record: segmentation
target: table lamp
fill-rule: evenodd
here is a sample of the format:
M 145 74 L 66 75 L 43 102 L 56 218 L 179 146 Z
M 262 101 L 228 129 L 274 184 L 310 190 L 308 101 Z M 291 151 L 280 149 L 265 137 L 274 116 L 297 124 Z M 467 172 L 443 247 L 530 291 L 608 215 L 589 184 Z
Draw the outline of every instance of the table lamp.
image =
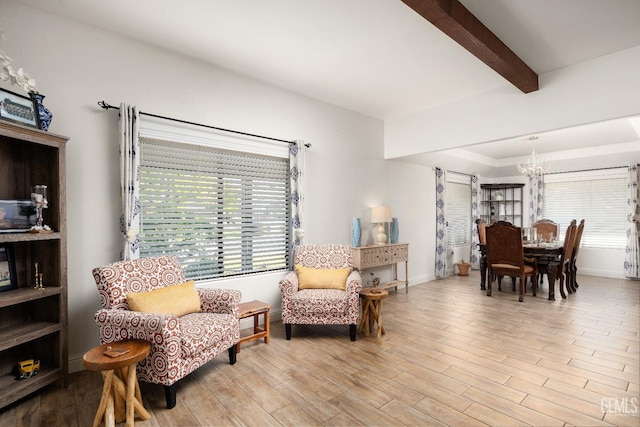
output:
M 385 231 L 384 223 L 388 223 L 391 222 L 391 210 L 389 206 L 378 206 L 372 208 L 371 221 L 373 223 L 378 223 L 376 239 L 376 244 L 383 244 L 387 243 L 387 237 Z

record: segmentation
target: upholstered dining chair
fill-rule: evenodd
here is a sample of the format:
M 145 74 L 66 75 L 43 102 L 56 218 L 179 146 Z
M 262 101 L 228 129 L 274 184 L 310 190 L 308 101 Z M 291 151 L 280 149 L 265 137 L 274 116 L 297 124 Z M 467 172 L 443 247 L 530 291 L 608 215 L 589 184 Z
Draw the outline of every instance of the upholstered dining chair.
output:
M 566 282 L 567 289 L 571 294 L 570 283 L 573 279 L 573 275 L 571 263 L 574 247 L 578 232 L 576 224 L 576 220 L 572 220 L 566 231 L 563 246 L 563 251 L 561 255 L 558 270 L 558 277 L 560 280 L 560 289 L 562 289 Z
M 579 286 L 577 282 L 577 257 L 581 243 L 582 234 L 583 234 L 585 220 L 583 218 L 577 227 L 575 240 L 571 256 L 570 266 L 571 274 L 571 281 L 568 285 L 569 292 L 575 292 Z
M 546 241 L 549 241 L 549 236 L 556 238 L 558 237 L 558 232 L 559 232 L 557 223 L 549 219 L 540 219 L 532 224 L 532 228 L 536 228 L 538 236 L 542 238 Z
M 537 269 L 535 263 L 529 264 L 524 262 L 524 254 L 521 228 L 508 224 L 496 223 L 486 228 L 486 236 L 487 240 L 486 247 L 487 256 L 488 276 L 490 278 L 497 276 L 499 290 L 501 290 L 501 280 L 503 276 L 507 276 L 512 277 L 515 284 L 515 279 L 519 278 L 520 282 L 519 301 L 523 303 L 525 286 L 527 277 L 531 277 L 533 282 L 533 296 L 536 296 L 537 286 Z M 488 280 L 487 292 L 487 296 L 491 296 L 492 280 Z
M 476 221 L 477 227 L 478 241 L 480 245 L 485 245 L 486 243 L 486 229 L 487 225 L 486 221 L 485 221 L 481 219 L 477 219 Z
M 362 287 L 361 275 L 352 268 L 353 262 L 351 246 L 345 245 L 327 244 L 329 245 L 301 245 L 296 247 L 294 253 L 294 271 L 289 272 L 279 283 L 282 296 L 282 321 L 285 327 L 286 339 L 291 340 L 292 324 L 323 325 L 349 325 L 350 339 L 355 342 L 359 313 L 360 300 L 359 293 Z
M 550 235 L 554 238 L 558 238 L 559 231 L 559 227 L 557 223 L 549 219 L 540 219 L 532 224 L 531 227 L 537 229 L 537 234 L 539 238 L 543 238 L 545 241 L 548 241 Z M 537 260 L 538 272 L 538 284 L 541 288 L 543 284 L 543 277 L 544 275 L 543 271 L 547 270 L 547 261 L 543 260 Z
M 95 313 L 95 320 L 99 327 L 101 344 L 131 339 L 139 339 L 151 342 L 151 349 L 148 357 L 137 364 L 137 375 L 139 380 L 164 386 L 167 408 L 173 408 L 176 403 L 176 392 L 175 383 L 222 352 L 228 350 L 230 363 L 235 365 L 237 344 L 240 338 L 238 311 L 241 294 L 238 290 L 212 289 L 197 289 L 192 282 L 186 282 L 183 271 L 177 259 L 172 256 L 161 256 L 113 263 L 93 269 L 92 273 L 98 288 L 102 308 Z
M 567 227 L 563 243 L 563 249 L 559 259 L 555 259 L 558 263 L 556 278 L 556 280 L 560 280 L 560 288 L 563 296 L 565 279 L 567 282 L 571 277 L 570 262 L 573 250 L 573 247 L 576 235 L 576 220 L 572 220 L 569 226 Z M 538 263 L 538 271 L 541 279 L 546 273 L 548 282 L 549 280 L 549 262 Z M 553 283 L 549 283 L 550 290 L 555 284 Z

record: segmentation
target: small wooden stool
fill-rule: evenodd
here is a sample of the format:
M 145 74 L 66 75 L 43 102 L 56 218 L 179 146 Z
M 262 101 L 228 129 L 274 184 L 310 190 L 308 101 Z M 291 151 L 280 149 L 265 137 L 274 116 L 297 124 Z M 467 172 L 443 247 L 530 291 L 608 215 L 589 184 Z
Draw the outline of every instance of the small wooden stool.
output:
M 369 336 L 372 331 L 375 323 L 377 322 L 378 326 L 377 331 L 377 337 L 381 337 L 385 332 L 382 322 L 382 299 L 387 298 L 389 292 L 385 289 L 375 288 L 364 288 L 359 292 L 362 299 L 362 314 L 357 331 L 361 332 L 364 328 L 365 336 Z
M 115 422 L 122 422 L 125 418 L 124 413 L 126 407 L 126 427 L 134 426 L 134 418 L 136 413 L 143 421 L 152 418 L 143 405 L 136 373 L 136 366 L 137 362 L 146 358 L 149 353 L 151 344 L 142 340 L 126 340 L 97 346 L 83 355 L 84 366 L 87 370 L 101 372 L 104 380 L 103 390 L 99 406 L 93 423 L 94 427 L 100 426 L 103 416 L 105 420 L 105 426 L 110 427 L 115 426 Z M 120 350 L 127 352 L 112 358 L 104 353 L 110 350 L 115 351 Z
M 239 319 L 242 319 L 250 317 L 254 317 L 254 323 L 253 334 L 245 337 L 241 338 L 237 344 L 237 353 L 239 353 L 241 343 L 247 342 L 261 338 L 264 338 L 264 342 L 268 344 L 270 336 L 269 310 L 273 307 L 270 305 L 260 301 L 255 300 L 253 301 L 239 304 Z M 259 326 L 259 315 L 263 313 L 264 328 Z

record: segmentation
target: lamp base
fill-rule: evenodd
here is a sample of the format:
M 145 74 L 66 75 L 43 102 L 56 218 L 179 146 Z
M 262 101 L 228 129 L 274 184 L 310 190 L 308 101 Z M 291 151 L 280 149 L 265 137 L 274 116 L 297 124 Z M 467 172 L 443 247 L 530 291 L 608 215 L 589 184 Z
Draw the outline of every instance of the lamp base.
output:
M 376 244 L 381 244 L 379 245 L 386 244 L 387 242 L 387 237 L 385 233 L 384 225 L 379 223 L 376 238 Z

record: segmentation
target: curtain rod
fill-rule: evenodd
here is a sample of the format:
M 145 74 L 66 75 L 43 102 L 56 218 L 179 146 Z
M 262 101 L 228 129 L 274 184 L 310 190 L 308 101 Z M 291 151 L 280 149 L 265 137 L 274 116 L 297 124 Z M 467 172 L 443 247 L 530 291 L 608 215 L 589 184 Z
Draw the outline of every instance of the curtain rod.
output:
M 600 168 L 583 169 L 579 170 L 572 170 L 560 172 L 553 172 L 547 173 L 544 175 L 561 174 L 568 173 L 581 172 L 585 172 L 603 170 L 615 169 L 626 168 L 628 169 L 628 165 L 624 166 L 615 166 Z
M 288 144 L 296 144 L 296 141 L 291 141 L 275 138 L 228 129 L 207 125 L 183 120 L 149 113 L 144 112 L 140 111 L 139 114 L 171 121 L 173 121 L 185 124 L 197 126 L 227 132 L 243 135 L 252 137 L 256 137 L 269 140 L 287 143 Z M 119 109 L 119 107 L 114 106 L 107 103 L 103 100 L 97 102 L 97 104 L 102 108 L 106 110 L 113 109 Z M 312 145 L 307 143 L 303 145 L 309 149 Z
M 467 173 L 459 172 L 451 170 L 447 170 L 447 172 L 455 173 L 456 174 L 463 175 L 471 177 L 473 177 L 477 175 Z

